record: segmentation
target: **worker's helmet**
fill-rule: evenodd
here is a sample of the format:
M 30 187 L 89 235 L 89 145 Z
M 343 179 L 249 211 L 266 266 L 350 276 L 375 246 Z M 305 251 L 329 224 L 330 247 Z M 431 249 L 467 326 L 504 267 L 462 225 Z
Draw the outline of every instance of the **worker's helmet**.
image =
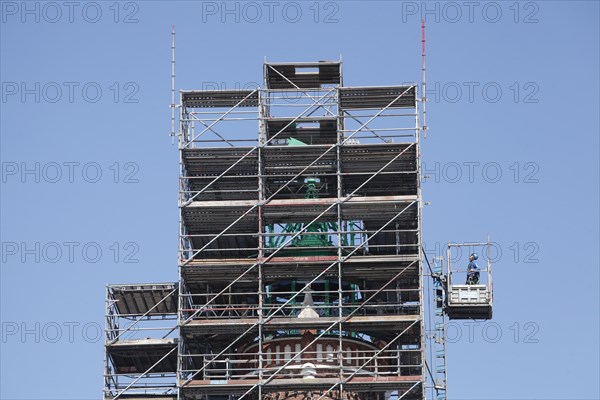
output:
M 470 256 L 471 258 L 472 256 L 474 260 L 477 260 L 478 259 L 478 255 L 476 253 L 472 253 Z

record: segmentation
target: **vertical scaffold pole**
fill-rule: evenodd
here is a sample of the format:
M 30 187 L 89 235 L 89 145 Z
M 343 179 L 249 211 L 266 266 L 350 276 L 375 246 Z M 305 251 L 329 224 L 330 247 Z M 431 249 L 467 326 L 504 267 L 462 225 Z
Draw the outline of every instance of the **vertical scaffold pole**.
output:
M 174 144 L 175 130 L 175 29 L 173 24 L 172 28 L 171 39 L 172 39 L 171 48 L 172 59 L 171 62 L 171 135 L 171 143 Z
M 422 97 L 421 97 L 423 105 L 422 107 L 423 111 L 423 115 L 422 128 L 424 134 L 424 138 L 426 138 L 427 133 L 426 112 L 427 93 L 426 90 L 426 65 L 425 61 L 426 57 L 425 44 L 425 21 L 423 18 L 422 23 L 422 82 Z

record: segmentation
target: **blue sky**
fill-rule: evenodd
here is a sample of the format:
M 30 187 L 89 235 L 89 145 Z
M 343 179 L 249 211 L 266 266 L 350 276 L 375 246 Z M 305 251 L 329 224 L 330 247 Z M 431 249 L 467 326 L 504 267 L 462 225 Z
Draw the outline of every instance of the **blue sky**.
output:
M 427 17 L 428 115 L 429 134 L 423 144 L 423 167 L 429 176 L 423 190 L 425 202 L 424 227 L 425 246 L 431 256 L 447 241 L 480 241 L 490 235 L 501 252 L 494 266 L 495 307 L 493 325 L 455 324 L 456 338 L 448 347 L 449 393 L 451 399 L 599 399 L 598 287 L 599 281 L 599 3 L 595 1 L 487 2 L 205 2 L 178 1 L 100 2 L 2 2 L 1 39 L 1 222 L 2 262 L 0 272 L 2 337 L 1 344 L 0 399 L 92 399 L 101 396 L 103 347 L 98 328 L 103 326 L 105 283 L 176 281 L 178 149 L 170 144 L 170 30 L 173 23 L 177 31 L 177 88 L 237 87 L 261 81 L 263 58 L 273 61 L 310 61 L 343 58 L 345 85 L 381 85 L 420 81 L 420 19 Z M 500 339 L 488 340 L 493 330 L 501 331 Z

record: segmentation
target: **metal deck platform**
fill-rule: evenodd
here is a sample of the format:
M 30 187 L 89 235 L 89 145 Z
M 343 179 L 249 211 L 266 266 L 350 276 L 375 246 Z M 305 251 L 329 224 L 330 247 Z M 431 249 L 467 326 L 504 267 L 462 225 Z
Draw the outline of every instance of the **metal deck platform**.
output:
M 385 315 L 359 316 L 353 316 L 341 324 L 344 328 L 350 331 L 362 331 L 367 332 L 376 330 L 387 331 L 400 331 L 406 328 L 419 319 L 418 310 L 416 315 Z M 189 322 L 184 327 L 186 334 L 240 333 L 253 326 L 258 326 L 259 318 L 235 318 L 201 319 L 199 318 Z M 297 330 L 300 329 L 324 329 L 338 321 L 337 317 L 303 318 L 274 317 L 262 324 L 265 331 L 275 331 L 285 329 Z
M 446 307 L 446 311 L 450 319 L 479 319 L 486 320 L 492 318 L 492 303 L 491 294 L 487 285 L 452 285 L 450 290 Z
M 187 179 L 190 196 L 202 190 L 194 199 L 200 201 L 250 199 L 258 199 L 259 187 L 259 176 L 264 178 L 267 197 L 275 194 L 275 198 L 297 198 L 299 189 L 303 186 L 305 177 L 318 176 L 321 182 L 321 197 L 336 197 L 338 158 L 331 146 L 318 145 L 306 146 L 267 146 L 262 151 L 263 156 L 262 165 L 264 172 L 259 171 L 258 150 L 252 147 L 185 149 L 182 153 L 184 165 L 189 175 Z M 416 194 L 418 185 L 417 179 L 416 148 L 412 143 L 391 143 L 389 144 L 352 144 L 341 146 L 340 159 L 342 193 L 346 195 L 353 192 L 366 181 L 370 180 L 356 194 L 363 196 L 396 195 Z M 320 138 L 326 137 L 326 132 L 319 130 Z M 382 169 L 373 179 L 368 178 Z
M 302 142 L 307 145 L 335 144 L 338 140 L 337 117 L 304 117 L 302 118 L 268 118 L 266 121 L 266 136 L 267 140 L 275 139 L 270 143 L 277 144 L 282 144 L 287 145 L 287 140 L 294 139 Z
M 330 265 L 338 261 L 338 256 L 328 256 L 310 257 L 273 257 L 267 261 L 263 258 L 231 259 L 212 259 L 194 260 L 182 267 L 182 274 L 188 282 L 192 284 L 201 282 L 230 281 L 246 273 L 241 282 L 256 282 L 258 270 L 257 265 L 262 262 L 265 279 L 269 281 L 289 277 L 291 271 L 297 278 L 310 279 L 317 275 Z M 401 273 L 401 278 L 414 279 L 418 278 L 418 254 L 413 255 L 383 256 L 355 255 L 342 262 L 343 276 L 349 279 L 373 279 L 388 280 Z M 323 277 L 337 277 L 337 268 L 335 268 Z
M 415 86 L 384 86 L 380 87 L 344 87 L 340 88 L 340 107 L 343 109 L 378 109 L 386 107 L 389 108 L 412 108 L 416 107 L 416 93 Z
M 303 88 L 319 88 L 326 84 L 337 85 L 341 84 L 341 62 L 322 61 L 314 63 L 265 63 L 265 68 L 266 84 L 269 89 L 295 89 L 296 87 Z
M 181 93 L 183 105 L 188 108 L 230 108 L 235 106 L 240 107 L 257 107 L 259 103 L 258 100 L 258 90 L 243 90 L 224 90 L 202 91 L 182 91 Z
M 118 399 L 129 400 L 178 400 L 177 395 L 169 394 L 149 394 L 145 395 L 131 394 L 123 394 L 118 396 Z M 112 400 L 116 398 L 116 396 L 111 397 L 105 397 L 106 400 Z
M 296 379 L 292 378 L 288 379 L 283 378 L 275 379 L 264 385 L 265 389 L 271 391 L 299 390 L 300 389 L 316 391 L 329 389 L 334 385 L 344 381 L 344 390 L 359 392 L 397 390 L 401 392 L 410 392 L 411 388 L 418 387 L 422 377 L 420 376 L 397 376 L 393 377 L 353 377 L 347 380 L 342 380 L 334 378 Z M 207 394 L 229 394 L 238 395 L 242 394 L 255 385 L 259 383 L 257 379 L 249 379 L 243 380 L 194 380 L 184 385 L 181 389 L 184 396 L 189 396 Z M 413 389 L 414 397 L 409 393 L 402 398 L 404 399 L 415 399 L 420 398 L 420 391 Z
M 151 316 L 177 313 L 177 302 L 178 296 L 176 283 L 170 284 L 153 284 L 131 285 L 110 285 L 109 289 L 111 292 L 117 308 L 121 316 L 133 316 L 147 314 Z
M 107 345 L 107 351 L 112 360 L 118 374 L 153 373 L 175 373 L 177 369 L 177 353 L 172 351 L 177 345 L 177 339 L 141 339 L 137 340 L 122 340 L 113 344 Z M 170 351 L 171 354 L 165 357 Z

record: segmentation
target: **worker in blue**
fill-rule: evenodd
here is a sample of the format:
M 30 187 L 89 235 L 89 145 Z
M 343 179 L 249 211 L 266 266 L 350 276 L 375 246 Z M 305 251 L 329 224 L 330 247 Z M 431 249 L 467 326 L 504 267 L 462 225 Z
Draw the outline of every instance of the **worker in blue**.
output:
M 478 255 L 476 253 L 472 253 L 469 257 L 469 263 L 467 269 L 467 276 L 466 285 L 474 285 L 479 284 L 480 276 L 479 268 L 475 261 L 478 259 Z

